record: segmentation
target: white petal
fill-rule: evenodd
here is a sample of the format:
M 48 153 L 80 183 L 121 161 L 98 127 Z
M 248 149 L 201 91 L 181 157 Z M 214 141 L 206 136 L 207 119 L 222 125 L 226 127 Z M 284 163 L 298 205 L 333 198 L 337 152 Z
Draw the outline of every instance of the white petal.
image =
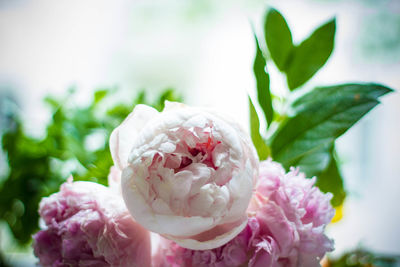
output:
M 161 199 L 156 199 L 152 204 L 152 206 L 153 210 L 159 214 L 173 214 L 169 206 L 166 202 Z
M 159 149 L 160 149 L 161 152 L 167 153 L 171 153 L 175 151 L 176 147 L 176 145 L 170 142 L 166 142 L 161 144 Z
M 226 161 L 227 157 L 228 159 L 228 154 L 229 150 L 222 144 L 218 144 L 214 149 L 212 153 L 213 158 L 213 162 L 216 167 L 218 167 L 220 166 L 222 162 Z
M 191 195 L 192 196 L 198 193 L 200 189 L 210 178 L 213 170 L 208 167 L 205 164 L 201 163 L 192 163 L 183 170 L 182 172 L 190 171 L 190 172 L 192 176 Z
M 211 218 L 205 218 L 198 216 L 187 217 L 179 216 L 155 214 L 153 210 L 149 205 L 142 194 L 134 183 L 132 183 L 133 179 L 129 179 L 131 174 L 127 168 L 122 171 L 122 194 L 127 208 L 136 221 L 144 227 L 151 231 L 161 234 L 167 234 L 177 236 L 190 236 L 195 235 L 210 229 L 214 226 L 214 220 Z
M 182 247 L 195 250 L 207 250 L 217 248 L 227 243 L 237 236 L 247 225 L 247 217 L 237 226 L 233 228 L 229 231 L 223 234 L 216 236 L 212 239 L 199 241 L 195 239 L 185 238 L 179 238 L 171 236 L 166 236 L 166 238 L 172 240 Z
M 171 180 L 172 184 L 170 185 L 172 186 L 171 190 L 174 197 L 178 198 L 182 198 L 186 196 L 189 192 L 191 187 L 193 174 L 191 172 L 187 171 L 183 171 L 179 172 L 174 175 L 174 179 Z
M 187 107 L 185 104 L 177 102 L 173 102 L 166 100 L 165 103 L 164 107 L 163 112 L 166 111 Z
M 110 149 L 112 157 L 116 166 L 121 170 L 127 165 L 128 157 L 134 143 L 141 129 L 153 118 L 158 114 L 158 111 L 151 107 L 144 105 L 137 105 L 134 109 L 129 115 L 112 133 L 110 139 Z
M 208 122 L 207 118 L 204 116 L 200 114 L 199 114 L 190 118 L 184 122 L 182 126 L 185 128 L 189 128 L 194 127 L 202 129 L 205 127 Z
M 229 211 L 224 218 L 224 222 L 227 222 L 233 220 L 239 216 L 244 213 L 248 206 L 252 195 L 252 189 L 253 185 L 252 181 L 252 177 L 248 175 L 245 171 L 243 171 L 234 175 L 234 176 L 229 182 L 226 186 L 229 189 L 230 195 L 233 200 L 232 206 Z
M 108 177 L 108 185 L 111 190 L 116 193 L 121 194 L 121 172 L 117 167 L 113 166 L 110 169 L 110 171 Z

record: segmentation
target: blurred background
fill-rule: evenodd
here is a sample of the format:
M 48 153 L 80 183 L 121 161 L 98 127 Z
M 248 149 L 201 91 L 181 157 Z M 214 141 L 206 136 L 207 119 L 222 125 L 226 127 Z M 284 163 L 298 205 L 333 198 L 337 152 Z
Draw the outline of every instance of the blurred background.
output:
M 90 105 L 95 90 L 106 88 L 112 90 L 114 99 L 132 99 L 144 91 L 149 101 L 157 102 L 160 94 L 169 99 L 181 99 L 191 105 L 212 107 L 234 116 L 245 128 L 249 124 L 247 95 L 256 89 L 252 69 L 255 52 L 252 28 L 260 29 L 264 12 L 268 6 L 273 6 L 283 14 L 292 30 L 294 41 L 299 43 L 319 25 L 335 16 L 337 20 L 335 49 L 326 66 L 319 71 L 309 84 L 324 85 L 347 82 L 378 82 L 395 89 L 400 89 L 400 1 L 396 0 L 229 0 L 175 1 L 171 0 L 135 1 L 76 0 L 62 1 L 40 0 L 0 0 L 0 134 L 7 130 L 11 114 L 17 113 L 26 133 L 33 138 L 42 138 L 55 110 L 44 103 L 43 99 L 49 95 L 61 103 L 68 95 L 72 95 L 74 105 Z M 328 227 L 329 236 L 335 239 L 336 246 L 335 255 L 360 247 L 385 255 L 400 255 L 400 211 L 398 207 L 400 188 L 400 95 L 396 92 L 383 98 L 383 102 L 340 139 L 337 145 L 347 191 L 347 198 L 343 207 L 343 218 Z M 0 253 L 16 266 L 33 266 L 34 259 L 29 247 L 20 247 L 13 239 L 8 224 L 0 220 Z M 270 69 L 271 74 L 279 79 L 271 80 L 273 90 L 279 93 L 284 82 L 277 70 Z M 4 152 L 0 157 L 0 179 L 5 179 L 9 170 Z M 167 88 L 174 88 L 173 96 L 169 95 Z M 16 202 L 15 209 L 21 205 Z

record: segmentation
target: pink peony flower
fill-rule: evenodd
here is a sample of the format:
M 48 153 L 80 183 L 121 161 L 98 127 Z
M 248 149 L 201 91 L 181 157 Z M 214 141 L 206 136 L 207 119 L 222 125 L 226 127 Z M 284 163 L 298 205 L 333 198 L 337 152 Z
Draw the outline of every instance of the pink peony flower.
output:
M 121 197 L 114 193 L 108 188 L 96 183 L 88 182 L 74 182 L 70 180 L 61 186 L 61 191 L 41 200 L 39 212 L 45 227 L 33 236 L 34 241 L 33 245 L 35 254 L 39 259 L 41 265 L 46 266 L 127 266 L 150 266 L 151 257 L 149 233 L 134 221 L 126 209 Z
M 260 163 L 260 176 L 257 182 L 255 192 L 248 211 L 249 219 L 246 228 L 232 240 L 223 246 L 210 250 L 193 250 L 182 248 L 172 241 L 163 239 L 160 244 L 157 252 L 153 258 L 154 266 L 158 267 L 187 266 L 185 267 L 206 266 L 224 267 L 229 266 L 272 267 L 309 267 L 320 266 L 319 262 L 325 253 L 333 250 L 333 241 L 327 238 L 324 232 L 325 227 L 333 217 L 334 211 L 330 204 L 331 194 L 323 194 L 318 188 L 314 187 L 315 179 L 306 179 L 304 175 L 293 169 L 287 175 L 280 164 L 268 160 Z
M 166 108 L 160 113 L 150 107 L 139 104 L 120 126 L 113 131 L 110 141 L 111 152 L 116 166 L 122 171 L 122 193 L 127 207 L 137 222 L 148 229 L 176 242 L 183 247 L 194 249 L 211 249 L 225 244 L 243 230 L 247 222 L 246 210 L 252 195 L 253 181 L 258 177 L 258 159 L 254 148 L 249 137 L 237 123 L 217 113 L 180 104 L 166 102 Z
M 259 241 L 254 241 L 254 245 L 258 248 L 250 263 L 255 266 L 259 266 L 257 263 L 263 264 L 262 259 L 274 255 L 277 264 L 272 266 L 303 266 L 307 267 L 318 266 L 320 261 L 326 252 L 333 250 L 333 242 L 324 234 L 325 226 L 330 222 L 334 215 L 334 210 L 330 203 L 332 196 L 330 193 L 324 194 L 315 186 L 315 177 L 311 179 L 306 179 L 305 175 L 297 170 L 292 168 L 290 172 L 286 174 L 282 166 L 278 163 L 268 160 L 260 163 L 260 176 L 256 185 L 256 190 L 249 207 L 249 214 L 256 218 L 260 226 Z M 273 242 L 265 242 L 266 240 L 272 238 Z M 263 246 L 267 243 L 270 246 Z

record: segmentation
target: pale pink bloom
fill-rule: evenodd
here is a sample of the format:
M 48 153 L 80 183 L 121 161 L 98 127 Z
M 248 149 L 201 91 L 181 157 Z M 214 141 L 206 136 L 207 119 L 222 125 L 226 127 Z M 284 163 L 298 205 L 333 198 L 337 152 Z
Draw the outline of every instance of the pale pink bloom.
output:
M 152 260 L 154 267 L 225 267 L 246 266 L 249 259 L 249 251 L 253 249 L 251 246 L 253 240 L 259 229 L 258 221 L 254 218 L 250 218 L 247 225 L 240 234 L 223 246 L 209 250 L 193 250 L 184 248 L 170 240 L 162 238 L 157 251 Z
M 182 246 L 193 249 L 210 249 L 223 245 L 240 233 L 246 225 L 247 220 L 246 211 L 253 191 L 253 181 L 258 177 L 258 159 L 254 148 L 249 137 L 236 122 L 215 112 L 186 106 L 182 104 L 166 102 L 166 108 L 160 113 L 150 107 L 143 105 L 138 105 L 119 127 L 114 130 L 110 139 L 110 147 L 115 164 L 122 172 L 122 193 L 127 207 L 137 222 L 148 229 L 176 242 Z
M 238 236 L 223 246 L 209 250 L 192 250 L 183 248 L 169 240 L 162 240 L 157 252 L 153 258 L 154 267 L 171 267 L 184 266 L 189 267 L 204 266 L 223 267 L 227 266 L 272 267 L 316 267 L 326 252 L 333 250 L 333 242 L 324 233 L 325 226 L 329 223 L 332 218 L 334 211 L 330 204 L 331 194 L 324 194 L 314 186 L 315 179 L 306 179 L 304 175 L 293 169 L 287 175 L 280 164 L 268 160 L 260 163 L 260 176 L 256 186 L 256 190 L 249 209 L 249 217 L 247 226 Z
M 98 267 L 103 266 L 150 266 L 151 260 L 149 232 L 134 221 L 126 209 L 122 198 L 106 187 L 96 183 L 88 182 L 74 182 L 70 180 L 61 186 L 60 191 L 42 200 L 40 204 L 39 212 L 44 224 L 44 228 L 33 236 L 34 253 L 39 259 L 41 266 L 94 266 Z
M 319 266 L 319 262 L 327 251 L 333 251 L 333 241 L 328 238 L 324 233 L 325 227 L 331 220 L 334 215 L 334 210 L 330 203 L 332 196 L 330 193 L 324 194 L 315 186 L 315 177 L 311 179 L 307 179 L 304 174 L 293 168 L 286 175 L 282 166 L 275 162 L 268 160 L 260 163 L 260 177 L 256 185 L 256 190 L 249 207 L 249 214 L 256 217 L 260 225 L 260 236 L 268 237 L 272 237 L 279 247 L 277 258 L 277 263 L 283 263 L 276 266 L 301 266 L 308 267 Z M 256 254 L 257 257 L 269 257 L 273 254 L 270 249 L 260 249 Z

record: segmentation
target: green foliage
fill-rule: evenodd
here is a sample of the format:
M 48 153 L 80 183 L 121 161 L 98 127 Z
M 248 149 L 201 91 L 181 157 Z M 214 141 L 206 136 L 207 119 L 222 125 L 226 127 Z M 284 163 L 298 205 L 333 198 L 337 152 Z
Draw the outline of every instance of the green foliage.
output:
M 258 42 L 257 38 L 255 36 L 256 46 L 256 56 L 254 61 L 253 70 L 255 75 L 257 87 L 257 91 L 258 101 L 264 113 L 268 126 L 272 122 L 273 116 L 273 112 L 271 94 L 269 88 L 270 79 L 269 81 L 269 75 L 266 70 L 266 61 L 263 55 Z
M 358 121 L 363 116 L 375 106 L 379 103 L 377 98 L 391 91 L 389 88 L 375 84 L 345 84 L 343 85 L 324 87 L 318 87 L 296 100 L 292 106 L 295 111 L 295 115 L 287 118 L 285 122 L 281 123 L 271 141 L 271 148 L 274 159 L 282 163 L 285 167 L 298 166 L 310 176 L 317 175 L 327 167 L 330 161 L 330 151 L 333 147 L 334 141 Z
M 291 166 L 299 166 L 301 171 L 305 172 L 308 177 L 317 176 L 317 184 L 323 192 L 333 192 L 332 204 L 337 207 L 342 203 L 346 195 L 343 179 L 341 175 L 334 146 L 336 140 L 379 103 L 379 98 L 393 90 L 381 85 L 375 84 L 346 84 L 311 88 L 305 88 L 295 94 L 291 93 L 287 98 L 280 99 L 287 109 L 283 114 L 274 109 L 270 99 L 277 99 L 271 92 L 269 84 L 269 77 L 265 70 L 265 66 L 272 59 L 278 69 L 286 75 L 287 87 L 291 91 L 303 85 L 325 64 L 333 50 L 336 25 L 335 19 L 331 20 L 318 28 L 305 40 L 298 45 L 293 44 L 291 32 L 283 16 L 276 9 L 271 9 L 266 14 L 264 27 L 265 45 L 257 43 L 257 48 L 254 69 L 257 84 L 258 104 L 266 114 L 267 124 L 267 139 L 262 137 L 259 130 L 260 122 L 253 105 L 257 103 L 250 103 L 250 120 L 251 136 L 261 160 L 270 155 L 275 160 L 279 162 L 287 169 Z M 260 47 L 268 47 L 270 58 L 264 57 Z
M 302 85 L 306 82 L 325 64 L 333 50 L 336 25 L 335 18 L 320 27 L 308 38 L 299 45 L 295 47 L 292 51 L 291 59 L 289 63 L 289 66 L 286 72 L 287 76 L 288 86 L 292 91 Z
M 15 238 L 21 243 L 25 243 L 30 240 L 30 236 L 37 228 L 38 216 L 37 209 L 41 196 L 55 191 L 57 182 L 61 181 L 60 176 L 50 170 L 50 158 L 44 141 L 36 140 L 27 136 L 23 132 L 20 121 L 15 121 L 13 128 L 4 135 L 2 140 L 3 148 L 7 153 L 10 172 L 8 176 L 1 186 L 0 191 L 0 218 L 6 221 L 10 227 Z
M 52 114 L 51 120 L 47 126 L 45 138 L 31 138 L 24 130 L 23 124 L 16 114 L 11 118 L 11 125 L 2 138 L 2 147 L 7 156 L 9 172 L 1 181 L 0 188 L 0 219 L 6 221 L 18 243 L 25 244 L 31 240 L 31 236 L 38 228 L 38 205 L 41 198 L 58 190 L 60 185 L 69 175 L 73 175 L 74 180 L 84 180 L 107 184 L 107 177 L 112 163 L 108 142 L 112 130 L 131 112 L 135 105 L 141 103 L 150 104 L 159 110 L 163 109 L 165 100 L 180 101 L 180 97 L 176 96 L 172 89 L 165 90 L 154 102 L 148 102 L 144 91 L 140 92 L 130 103 L 118 103 L 111 106 L 107 105 L 107 101 L 112 101 L 112 90 L 103 89 L 95 92 L 92 101 L 88 105 L 81 107 L 74 105 L 73 101 L 76 94 L 72 92 L 65 98 L 59 100 L 48 96 L 45 100 L 50 107 Z M 95 143 L 94 148 L 89 144 Z
M 309 80 L 326 62 L 332 52 L 334 45 L 334 39 L 336 27 L 335 18 L 329 21 L 314 31 L 308 38 L 298 45 L 293 44 L 291 31 L 282 15 L 276 9 L 270 9 L 266 15 L 264 29 L 264 34 L 267 46 L 271 57 L 279 69 L 286 74 L 289 89 L 293 90 L 299 87 Z
M 346 197 L 346 193 L 344 188 L 343 179 L 341 175 L 336 157 L 335 149 L 332 148 L 329 155 L 330 161 L 327 168 L 318 174 L 318 179 L 316 184 L 322 191 L 327 192 L 331 192 L 333 195 L 331 202 L 333 206 L 337 207 L 341 205 Z
M 268 12 L 266 16 L 264 27 L 264 37 L 272 58 L 279 70 L 284 71 L 287 69 L 287 63 L 294 46 L 292 39 L 292 35 L 287 23 L 282 15 L 275 9 L 271 8 Z
M 381 255 L 377 255 L 369 251 L 362 249 L 356 249 L 356 250 L 348 252 L 344 254 L 340 257 L 336 259 L 329 258 L 329 267 L 369 267 L 375 266 L 384 267 L 396 267 L 400 262 L 400 257 Z
M 250 117 L 250 129 L 251 137 L 258 154 L 260 160 L 264 160 L 268 158 L 269 155 L 270 157 L 270 151 L 269 147 L 268 147 L 260 134 L 260 124 L 258 116 L 253 104 L 250 98 L 249 97 Z

